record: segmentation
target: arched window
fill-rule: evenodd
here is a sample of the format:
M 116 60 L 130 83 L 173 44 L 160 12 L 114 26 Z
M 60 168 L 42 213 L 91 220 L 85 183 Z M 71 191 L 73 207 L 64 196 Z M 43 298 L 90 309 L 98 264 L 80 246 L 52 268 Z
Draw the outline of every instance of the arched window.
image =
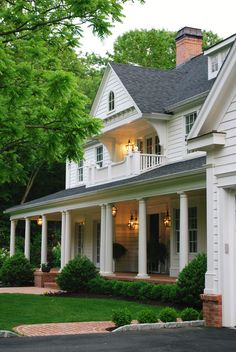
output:
M 114 110 L 115 106 L 115 96 L 113 91 L 110 91 L 109 94 L 109 111 L 110 111 Z

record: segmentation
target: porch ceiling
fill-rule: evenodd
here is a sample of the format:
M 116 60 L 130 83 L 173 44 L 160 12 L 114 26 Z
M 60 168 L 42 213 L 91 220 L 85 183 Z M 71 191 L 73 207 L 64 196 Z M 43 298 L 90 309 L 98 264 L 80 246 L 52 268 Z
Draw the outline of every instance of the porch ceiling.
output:
M 149 131 L 151 132 L 155 132 L 154 128 L 146 121 L 142 119 L 141 119 L 131 122 L 107 132 L 106 133 L 105 135 L 101 135 L 100 140 L 106 140 L 113 139 L 115 138 L 117 143 L 120 144 L 126 144 L 129 139 L 132 141 L 132 138 L 140 139 L 144 137 L 145 131 L 151 130 Z

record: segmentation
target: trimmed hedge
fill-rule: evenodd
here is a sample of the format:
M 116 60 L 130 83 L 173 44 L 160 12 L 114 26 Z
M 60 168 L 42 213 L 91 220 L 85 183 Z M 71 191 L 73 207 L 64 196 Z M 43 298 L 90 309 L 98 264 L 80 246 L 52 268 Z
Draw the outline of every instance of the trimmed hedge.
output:
M 96 277 L 88 282 L 88 288 L 89 292 L 93 293 L 120 296 L 126 298 L 133 298 L 137 300 L 152 300 L 164 302 L 175 303 L 179 303 L 178 296 L 178 292 L 177 285 L 153 284 L 140 281 L 141 282 L 131 282 L 111 280 L 107 280 L 100 277 Z
M 162 309 L 159 315 L 160 320 L 163 322 L 175 322 L 177 318 L 178 315 L 176 310 L 175 309 L 170 307 L 165 307 L 167 308 Z

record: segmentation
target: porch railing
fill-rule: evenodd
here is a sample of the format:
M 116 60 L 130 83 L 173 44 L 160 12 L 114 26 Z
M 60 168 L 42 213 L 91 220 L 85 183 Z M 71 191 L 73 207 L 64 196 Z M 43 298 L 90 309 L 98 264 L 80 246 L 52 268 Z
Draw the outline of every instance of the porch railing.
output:
M 164 155 L 148 154 L 140 154 L 140 171 L 143 172 L 156 167 L 156 166 L 160 165 L 164 162 L 165 158 L 165 156 Z

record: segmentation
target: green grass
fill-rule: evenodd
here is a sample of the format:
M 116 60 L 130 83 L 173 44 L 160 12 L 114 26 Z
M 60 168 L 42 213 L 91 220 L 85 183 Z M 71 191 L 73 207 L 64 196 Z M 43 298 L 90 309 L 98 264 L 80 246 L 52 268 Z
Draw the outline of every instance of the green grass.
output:
M 17 325 L 28 324 L 46 323 L 65 322 L 101 321 L 111 320 L 112 310 L 126 307 L 130 310 L 133 319 L 136 319 L 138 312 L 143 309 L 150 308 L 158 314 L 162 307 L 122 300 L 95 298 L 85 298 L 41 296 L 22 294 L 0 294 L 0 330 L 10 330 Z

